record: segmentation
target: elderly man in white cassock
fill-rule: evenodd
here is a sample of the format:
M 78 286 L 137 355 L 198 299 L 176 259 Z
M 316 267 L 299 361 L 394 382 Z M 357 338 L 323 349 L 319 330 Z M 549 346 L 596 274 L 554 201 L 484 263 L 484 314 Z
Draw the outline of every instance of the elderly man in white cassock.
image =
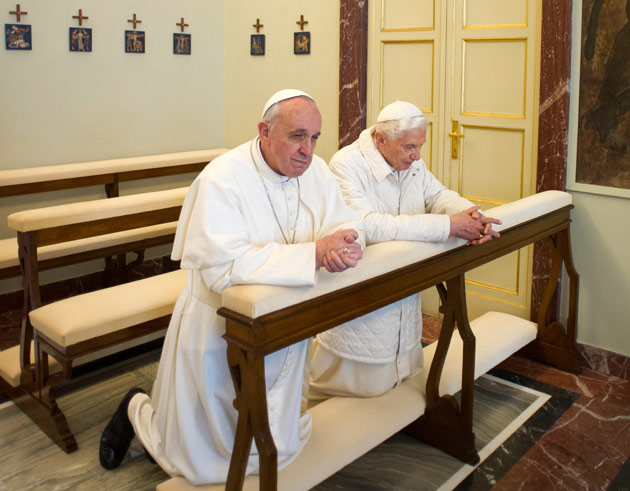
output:
M 259 136 L 218 157 L 200 173 L 187 194 L 178 225 L 172 257 L 181 260 L 181 268 L 189 270 L 188 285 L 177 301 L 167 333 L 151 398 L 140 389 L 131 389 L 102 433 L 99 454 L 101 464 L 108 469 L 118 467 L 127 452 L 134 434 L 151 457 L 171 476 L 181 475 L 194 484 L 226 482 L 238 417 L 233 405 L 235 393 L 227 363 L 224 318 L 217 315 L 222 290 L 232 285 L 254 283 L 301 287 L 315 285 L 320 266 L 331 272 L 339 272 L 356 265 L 362 256 L 363 230 L 358 214 L 346 205 L 337 181 L 322 159 L 313 154 L 321 127 L 321 116 L 313 99 L 304 92 L 288 89 L 276 93 L 265 105 L 262 122 L 258 124 Z M 270 427 L 278 453 L 279 469 L 289 464 L 302 449 L 311 434 L 311 417 L 301 410 L 303 390 L 308 390 L 309 341 L 305 340 L 267 356 L 265 360 L 266 385 Z M 248 474 L 257 471 L 258 457 L 254 447 L 247 468 Z
M 409 102 L 397 101 L 385 107 L 379 115 L 375 125 L 363 131 L 355 142 L 337 152 L 331 159 L 330 168 L 339 180 L 346 202 L 361 215 L 364 221 L 367 244 L 397 240 L 444 242 L 450 237 L 464 238 L 468 245 L 479 245 L 499 235 L 490 227 L 499 220 L 484 216 L 474 204 L 446 188 L 430 173 L 419 154 L 426 139 L 426 120 L 419 108 Z M 397 302 L 318 335 L 313 350 L 309 399 L 316 400 L 332 395 L 351 396 L 377 396 L 398 385 L 402 380 L 419 372 L 423 368 L 421 294 L 415 294 Z

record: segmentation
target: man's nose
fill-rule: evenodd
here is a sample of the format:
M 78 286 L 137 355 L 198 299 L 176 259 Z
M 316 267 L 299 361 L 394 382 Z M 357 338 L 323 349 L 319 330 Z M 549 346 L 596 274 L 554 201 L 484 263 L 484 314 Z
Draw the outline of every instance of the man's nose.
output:
M 418 149 L 413 149 L 411 153 L 411 158 L 415 161 L 419 160 L 420 158 L 420 150 Z
M 313 153 L 314 149 L 314 145 L 311 139 L 309 138 L 305 138 L 301 143 L 300 148 L 300 152 L 306 155 L 309 155 Z

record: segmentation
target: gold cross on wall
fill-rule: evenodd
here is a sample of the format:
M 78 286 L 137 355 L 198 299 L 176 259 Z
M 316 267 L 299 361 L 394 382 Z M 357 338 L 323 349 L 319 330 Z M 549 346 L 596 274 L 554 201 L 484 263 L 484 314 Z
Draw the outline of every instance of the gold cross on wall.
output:
M 16 11 L 9 11 L 10 15 L 16 15 L 17 17 L 17 21 L 20 22 L 22 14 L 23 15 L 28 15 L 28 12 L 24 11 L 21 11 L 20 6 L 20 4 L 16 4 Z
M 263 27 L 265 25 L 261 24 L 260 23 L 258 17 L 256 23 L 257 24 L 252 25 L 255 29 L 256 27 L 256 32 L 259 33 L 259 29 Z
M 133 27 L 135 31 L 136 28 L 136 24 L 141 23 L 143 22 L 141 20 L 137 20 L 136 15 L 136 13 L 133 14 L 133 20 L 130 19 L 126 22 L 133 23 Z
M 300 30 L 304 30 L 304 25 L 309 23 L 307 22 L 309 21 L 305 21 L 303 17 L 303 15 L 301 15 L 299 21 L 295 21 L 297 22 L 295 23 L 300 25 Z
M 85 16 L 83 16 L 82 11 L 82 9 L 79 9 L 79 15 L 77 16 L 72 16 L 72 18 L 77 19 L 78 19 L 79 23 L 79 26 L 82 26 L 82 20 L 85 19 L 89 19 L 89 17 Z
M 177 26 L 178 24 L 181 28 L 181 32 L 184 32 L 184 28 L 190 25 L 184 23 L 184 19 L 182 16 L 180 23 L 176 23 Z

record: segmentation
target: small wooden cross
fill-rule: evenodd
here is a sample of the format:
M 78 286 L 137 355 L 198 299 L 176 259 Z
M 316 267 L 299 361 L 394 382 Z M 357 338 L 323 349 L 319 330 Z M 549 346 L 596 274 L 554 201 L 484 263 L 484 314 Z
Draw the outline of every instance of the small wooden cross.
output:
M 295 23 L 300 25 L 300 30 L 304 30 L 304 25 L 309 23 L 303 19 L 303 15 L 301 15 L 299 21 L 295 21 L 297 22 Z
M 184 32 L 184 28 L 190 25 L 184 23 L 184 19 L 182 16 L 180 23 L 176 23 L 177 26 L 178 24 L 181 28 L 181 32 Z
M 137 20 L 136 15 L 136 13 L 134 13 L 133 16 L 133 20 L 129 20 L 126 22 L 133 23 L 133 27 L 135 31 L 136 28 L 136 24 L 141 23 L 143 22 L 141 20 Z
M 257 20 L 256 24 L 252 25 L 255 29 L 256 27 L 256 32 L 259 33 L 259 29 L 265 25 L 261 24 L 260 23 L 258 17 Z
M 78 19 L 79 23 L 79 26 L 82 26 L 82 20 L 85 19 L 89 19 L 89 17 L 85 16 L 83 16 L 82 11 L 82 9 L 79 9 L 78 13 L 80 14 L 77 16 L 72 16 L 72 18 L 77 19 Z
M 24 11 L 21 11 L 20 6 L 20 4 L 16 4 L 16 11 L 9 11 L 10 15 L 16 15 L 17 17 L 17 21 L 20 22 L 22 14 L 23 15 L 28 15 L 28 12 Z

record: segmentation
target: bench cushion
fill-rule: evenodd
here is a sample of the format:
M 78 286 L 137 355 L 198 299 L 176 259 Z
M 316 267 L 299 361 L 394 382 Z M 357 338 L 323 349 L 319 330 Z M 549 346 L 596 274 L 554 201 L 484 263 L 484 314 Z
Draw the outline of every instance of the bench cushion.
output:
M 0 352 L 0 377 L 3 379 L 13 387 L 17 387 L 20 383 L 20 379 L 21 371 L 19 358 L 20 350 L 20 346 L 17 345 Z M 49 370 L 51 374 L 53 374 L 61 370 L 60 364 L 54 359 L 50 358 Z M 31 345 L 30 361 L 34 362 L 34 354 L 33 345 Z
M 222 293 L 223 306 L 234 311 L 255 319 L 266 314 L 343 288 L 425 259 L 465 244 L 465 240 L 450 238 L 446 243 L 437 243 L 402 241 L 385 242 L 368 246 L 363 257 L 356 268 L 347 270 L 343 274 L 329 273 L 324 270 L 320 271 L 317 285 L 313 287 L 304 287 L 300 288 L 263 285 L 241 285 L 227 288 Z M 493 227 L 500 231 L 564 207 L 571 204 L 571 194 L 559 191 L 548 191 L 485 211 L 487 215 L 502 219 L 503 225 Z
M 486 373 L 524 346 L 534 340 L 537 334 L 537 325 L 533 322 L 509 314 L 498 312 L 488 312 L 469 323 L 475 336 L 476 341 L 475 364 L 475 379 Z M 462 388 L 463 341 L 455 327 L 440 380 L 439 391 L 440 395 L 447 394 L 454 394 Z M 422 387 L 426 386 L 429 371 L 438 343 L 435 342 L 424 348 L 424 366 L 428 368 L 420 373 Z
M 397 387 L 379 397 L 367 398 L 333 397 L 324 401 L 308 410 L 313 419 L 313 433 L 303 449 L 293 462 L 278 473 L 278 490 L 310 490 L 314 486 L 381 443 L 419 417 L 424 411 L 426 404 L 423 392 L 419 384 L 419 378 L 415 378 L 406 380 Z M 216 491 L 225 489 L 225 484 L 218 484 L 195 486 L 182 477 L 176 477 L 156 486 L 157 491 L 195 490 Z M 245 478 L 243 490 L 254 491 L 259 489 L 258 476 L 250 475 Z
M 67 347 L 83 341 L 124 329 L 128 327 L 171 314 L 178 296 L 185 288 L 187 281 L 187 270 L 175 271 L 57 301 L 34 310 L 29 315 L 32 326 L 61 347 Z
M 12 169 L 0 171 L 0 186 L 5 186 L 54 180 L 75 178 L 80 177 L 134 171 L 182 165 L 199 162 L 210 161 L 228 150 L 222 148 L 193 151 L 128 158 L 114 159 L 107 160 L 46 166 L 18 169 Z
M 404 381 L 397 387 L 378 397 L 367 398 L 333 397 L 308 410 L 313 419 L 313 433 L 304 448 L 292 463 L 278 473 L 278 490 L 308 490 L 372 449 L 422 415 L 426 407 L 424 391 L 428 370 Z M 482 375 L 536 337 L 536 324 L 511 315 L 495 312 L 489 312 L 470 322 L 476 338 L 475 379 Z M 442 394 L 454 394 L 461 389 L 462 342 L 458 334 L 454 334 L 444 366 L 440 386 Z M 216 491 L 224 489 L 224 484 L 194 486 L 182 477 L 175 477 L 157 486 L 157 491 Z M 254 491 L 258 489 L 258 476 L 251 475 L 246 477 L 243 489 Z M 424 348 L 425 366 L 429 367 L 438 342 Z
M 8 268 L 19 265 L 18 254 L 18 246 L 16 238 L 10 238 L 6 239 L 0 239 L 0 269 Z
M 181 206 L 189 187 L 183 187 L 174 189 L 137 194 L 113 198 L 106 198 L 78 203 L 67 204 L 17 212 L 8 216 L 8 226 L 19 232 L 25 232 L 84 222 L 128 215 L 132 214 Z
M 42 261 L 56 258 L 123 244 L 136 241 L 174 234 L 177 226 L 177 222 L 170 222 L 152 226 L 124 231 L 46 246 L 38 248 L 38 260 Z M 0 240 L 0 269 L 19 265 L 17 238 Z

